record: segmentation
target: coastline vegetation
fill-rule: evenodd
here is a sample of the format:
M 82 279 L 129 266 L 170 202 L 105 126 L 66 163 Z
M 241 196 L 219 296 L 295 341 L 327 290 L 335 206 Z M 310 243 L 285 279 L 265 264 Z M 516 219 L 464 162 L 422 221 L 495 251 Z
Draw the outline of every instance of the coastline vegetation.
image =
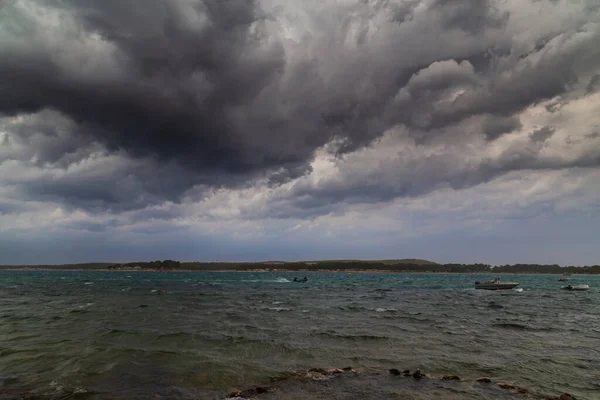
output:
M 582 266 L 570 266 L 530 264 L 520 264 L 493 266 L 489 264 L 478 263 L 472 264 L 440 264 L 424 260 L 412 259 L 403 260 L 382 260 L 372 261 L 350 260 L 311 261 L 293 262 L 274 261 L 256 262 L 183 262 L 171 260 L 123 263 L 92 263 L 49 265 L 2 265 L 0 269 L 59 270 L 132 270 L 175 271 L 179 270 L 192 271 L 286 271 L 327 272 L 350 271 L 396 272 L 409 273 L 476 273 L 483 274 L 490 273 L 497 274 L 501 273 L 522 274 L 600 274 L 600 265 Z

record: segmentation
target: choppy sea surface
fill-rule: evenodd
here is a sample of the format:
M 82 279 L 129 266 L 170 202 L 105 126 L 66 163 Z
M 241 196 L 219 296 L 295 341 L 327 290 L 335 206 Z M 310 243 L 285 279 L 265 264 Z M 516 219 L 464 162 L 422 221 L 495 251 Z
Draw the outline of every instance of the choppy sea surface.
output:
M 316 367 L 337 368 L 349 366 L 366 372 L 360 379 L 341 380 L 335 385 L 313 390 L 312 386 L 293 383 L 280 390 L 280 398 L 370 398 L 401 398 L 401 393 L 414 393 L 413 398 L 504 398 L 501 394 L 466 383 L 448 383 L 448 387 L 429 383 L 394 383 L 386 375 L 369 377 L 368 372 L 419 368 L 426 373 L 459 375 L 465 382 L 485 376 L 549 395 L 568 392 L 580 399 L 597 399 L 600 392 L 600 276 L 572 276 L 569 283 L 588 283 L 592 288 L 586 292 L 563 291 L 556 275 L 504 275 L 501 279 L 519 281 L 524 291 L 493 292 L 473 289 L 473 282 L 494 277 L 470 274 L 274 273 L 2 271 L 0 277 L 0 398 L 21 398 L 24 392 L 50 398 L 127 399 L 144 398 L 224 398 L 230 391 L 267 383 L 272 377 Z M 293 277 L 309 276 L 308 283 L 293 283 Z M 342 393 L 337 397 L 322 390 Z

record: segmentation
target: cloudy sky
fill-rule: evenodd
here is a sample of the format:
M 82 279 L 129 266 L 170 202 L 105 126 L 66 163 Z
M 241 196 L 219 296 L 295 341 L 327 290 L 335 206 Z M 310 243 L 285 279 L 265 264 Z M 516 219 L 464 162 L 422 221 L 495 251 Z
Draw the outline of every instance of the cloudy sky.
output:
M 423 258 L 443 262 L 600 264 L 600 1 L 591 0 L 0 0 L 0 264 L 51 263 L 163 259 L 194 260 L 293 260 L 349 258 Z

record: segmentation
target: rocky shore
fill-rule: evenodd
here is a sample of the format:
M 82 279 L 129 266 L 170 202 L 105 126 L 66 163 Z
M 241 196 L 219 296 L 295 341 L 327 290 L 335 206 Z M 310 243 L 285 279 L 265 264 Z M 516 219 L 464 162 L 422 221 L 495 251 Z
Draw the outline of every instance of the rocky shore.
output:
M 464 380 L 456 375 L 430 375 L 418 369 L 413 370 L 392 368 L 385 372 L 355 370 L 351 367 L 336 369 L 313 368 L 309 370 L 274 377 L 269 385 L 257 386 L 241 390 L 234 390 L 229 395 L 228 400 L 274 400 L 291 398 L 296 399 L 330 399 L 354 397 L 364 399 L 434 399 L 442 398 L 450 400 L 490 398 L 499 399 L 575 400 L 575 397 L 567 393 L 556 395 L 541 394 L 508 382 L 496 381 L 487 377 L 482 377 L 475 380 Z
M 575 400 L 574 396 L 566 393 L 555 395 L 542 394 L 513 384 L 484 377 L 473 380 L 465 380 L 456 375 L 431 375 L 419 370 L 393 368 L 386 371 L 361 371 L 348 367 L 336 369 L 313 368 L 308 370 L 282 374 L 272 377 L 269 384 L 234 390 L 228 393 L 189 387 L 144 385 L 140 386 L 140 393 L 134 392 L 123 393 L 123 397 L 109 395 L 96 391 L 92 388 L 61 387 L 58 392 L 54 386 L 54 393 L 34 393 L 0 388 L 0 400 L 54 400 L 70 398 L 118 399 L 122 398 L 133 399 L 149 398 L 147 393 L 153 393 L 153 399 L 260 400 L 322 400 L 355 398 L 365 400 L 400 399 L 423 400 L 437 399 L 452 400 L 478 400 L 483 399 L 506 400 Z

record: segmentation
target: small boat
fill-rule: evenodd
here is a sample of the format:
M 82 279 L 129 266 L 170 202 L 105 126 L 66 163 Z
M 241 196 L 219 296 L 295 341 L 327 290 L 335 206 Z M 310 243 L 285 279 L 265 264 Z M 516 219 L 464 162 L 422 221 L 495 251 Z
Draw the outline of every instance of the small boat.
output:
M 582 284 L 578 285 L 569 285 L 561 287 L 561 289 L 565 290 L 574 291 L 585 291 L 589 290 L 590 286 L 586 284 Z
M 499 278 L 495 278 L 494 280 L 486 282 L 475 282 L 475 289 L 494 290 L 506 290 L 513 289 L 520 284 L 516 282 L 502 282 Z

